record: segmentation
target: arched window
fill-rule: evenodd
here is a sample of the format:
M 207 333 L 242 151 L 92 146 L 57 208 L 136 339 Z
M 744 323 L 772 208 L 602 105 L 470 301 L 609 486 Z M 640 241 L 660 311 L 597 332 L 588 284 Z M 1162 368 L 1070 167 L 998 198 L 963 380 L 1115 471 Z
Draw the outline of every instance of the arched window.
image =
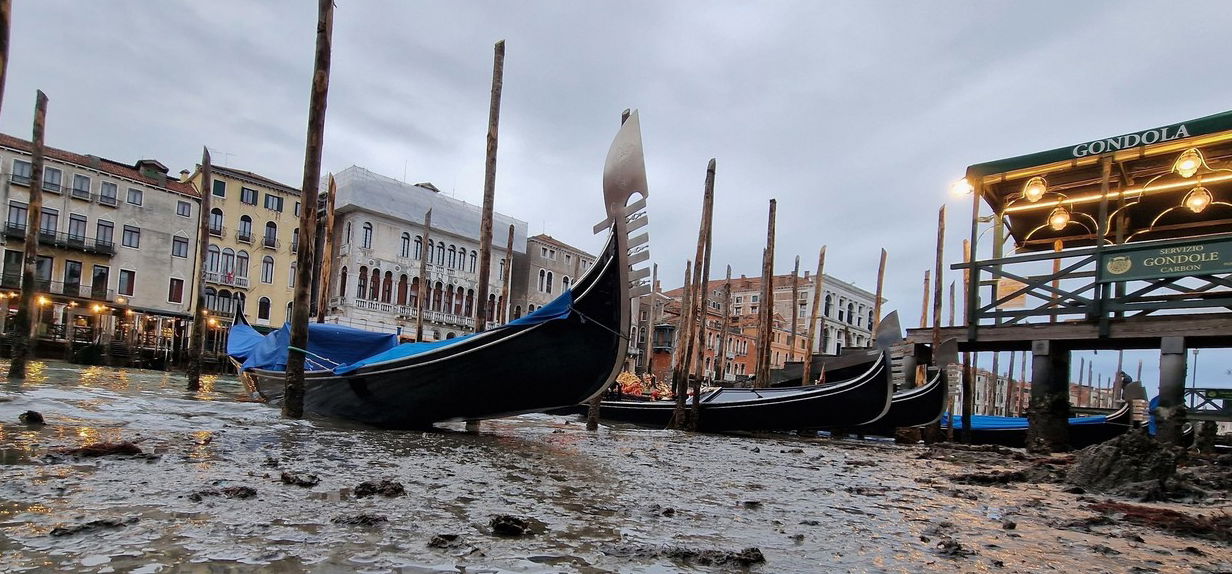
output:
M 292 318 L 293 306 L 293 302 L 288 302 L 286 308 L 286 312 L 285 321 L 290 322 Z
M 426 250 L 427 258 L 427 264 L 432 264 L 433 263 L 435 247 L 436 243 L 430 240 L 427 243 L 427 252 Z
M 244 278 L 248 278 L 249 255 L 247 251 L 241 250 L 236 254 L 235 275 L 237 277 Z
M 567 276 L 562 276 L 562 292 L 569 290 L 570 286 L 570 278 Z
M 448 340 L 456 337 L 456 334 L 453 332 L 447 332 L 445 339 Z
M 213 208 L 210 213 L 209 224 L 209 230 L 211 234 L 220 235 L 222 232 L 224 220 L 224 216 L 222 210 L 218 208 Z
M 204 290 L 205 298 L 205 307 L 212 310 L 217 308 L 217 291 L 212 287 L 208 287 Z
M 868 313 L 868 328 L 872 328 L 874 324 L 874 319 L 873 310 L 870 309 Z
M 489 296 L 488 303 L 486 309 L 487 321 L 494 321 L 495 311 L 497 304 L 496 296 L 497 295 L 493 294 Z
M 346 296 L 348 275 L 348 271 L 346 266 L 343 266 L 340 271 L 339 294 L 340 298 Z
M 371 248 L 373 237 L 373 228 L 371 224 L 367 222 L 365 222 L 362 227 L 361 247 L 366 249 Z
M 549 270 L 546 275 L 545 292 L 549 294 L 553 293 L 553 273 Z
M 207 250 L 206 270 L 213 273 L 218 273 L 220 266 L 220 248 L 215 245 L 210 245 Z
M 240 219 L 239 229 L 237 235 L 238 240 L 246 242 L 251 242 L 252 238 L 252 219 L 247 215 L 243 215 Z
M 291 252 L 294 253 L 298 251 L 299 247 L 299 228 L 293 228 L 292 231 L 291 248 Z
M 263 320 L 270 320 L 271 304 L 271 300 L 267 297 L 260 297 L 258 304 L 258 319 Z
M 295 288 L 297 263 L 296 262 L 292 262 L 289 268 L 288 283 L 288 288 Z
M 501 258 L 499 262 L 499 272 L 498 276 L 502 282 L 506 280 L 505 270 L 506 268 L 506 262 L 504 258 Z
M 352 223 L 348 221 L 345 226 L 345 243 L 349 244 L 351 240 L 352 236 Z
M 372 271 L 369 289 L 368 300 L 377 301 L 380 293 L 380 279 L 381 277 L 379 268 L 373 268 Z
M 440 281 L 436 282 L 432 291 L 431 310 L 436 311 L 440 311 L 442 306 L 443 291 L 444 287 Z
M 411 279 L 408 296 L 407 298 L 408 302 L 407 304 L 412 307 L 417 308 L 419 303 L 419 290 L 420 282 L 418 276 Z
M 517 319 L 521 317 L 522 313 L 522 309 L 520 305 L 516 306 L 515 307 L 514 313 L 513 315 L 513 319 Z
M 381 301 L 385 303 L 392 303 L 393 285 L 393 276 L 391 271 L 385 271 L 384 280 L 381 296 Z
M 401 236 L 400 252 L 400 256 L 407 259 L 410 255 L 411 242 L 409 233 L 403 232 Z
M 368 270 L 366 266 L 361 266 L 358 271 L 357 284 L 357 292 L 356 297 L 361 300 L 367 298 L 368 274 Z
M 449 268 L 457 268 L 457 250 L 455 246 L 451 245 L 448 250 L 448 264 L 447 264 Z
M 232 301 L 232 296 L 230 291 L 226 290 L 219 290 L 217 297 L 217 310 L 219 314 L 228 315 L 233 314 Z
M 451 284 L 446 286 L 443 302 L 443 310 L 447 313 L 453 313 L 453 304 L 455 293 L 455 286 Z
M 264 246 L 273 248 L 277 248 L 277 226 L 273 221 L 268 221 L 265 226 L 264 236 L 262 241 Z
M 455 291 L 454 304 L 454 314 L 459 315 L 464 315 L 465 297 L 464 291 L 460 285 Z
M 416 236 L 414 240 L 414 259 L 419 260 L 422 256 L 422 252 L 423 242 L 422 237 Z
M 854 306 L 852 303 L 848 303 L 847 308 L 847 313 L 848 323 L 855 323 Z
M 530 314 L 534 313 L 536 309 L 534 305 L 530 304 L 527 309 L 527 313 Z
M 832 299 L 830 293 L 825 295 L 824 309 L 823 316 L 830 317 L 832 310 Z
M 235 252 L 230 248 L 226 248 L 221 252 L 220 271 L 224 274 L 224 278 L 229 281 L 233 279 L 235 275 Z
M 408 278 L 406 274 L 401 274 L 398 282 L 396 303 L 400 305 L 407 305 L 407 300 Z
M 445 246 L 443 242 L 439 242 L 437 245 L 437 265 L 445 265 L 445 252 L 446 254 Z
M 263 283 L 272 284 L 275 270 L 275 265 L 273 257 L 269 256 L 264 256 L 262 263 L 262 272 L 261 279 Z
M 477 251 L 471 250 L 469 258 L 469 272 L 474 273 L 476 269 Z
M 545 288 L 546 272 L 544 269 L 540 269 L 538 275 L 538 281 L 537 288 L 539 292 L 545 292 Z
M 474 308 L 475 292 L 473 289 L 468 289 L 466 293 L 465 305 L 464 308 L 463 315 L 470 317 L 474 312 Z

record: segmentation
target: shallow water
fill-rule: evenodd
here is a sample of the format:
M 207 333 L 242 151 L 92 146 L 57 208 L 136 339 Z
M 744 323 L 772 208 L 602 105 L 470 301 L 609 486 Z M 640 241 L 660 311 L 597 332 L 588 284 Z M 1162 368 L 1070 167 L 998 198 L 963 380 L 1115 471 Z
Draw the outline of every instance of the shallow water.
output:
M 918 459 L 923 449 L 869 441 L 704 435 L 619 426 L 588 433 L 574 418 L 531 415 L 482 423 L 478 432 L 464 432 L 462 425 L 442 425 L 436 432 L 384 432 L 333 421 L 282 419 L 277 409 L 251 401 L 235 378 L 210 378 L 201 392 L 187 393 L 182 375 L 35 363 L 25 384 L 0 384 L 0 468 L 0 571 L 157 572 L 302 571 L 419 572 L 622 572 L 733 571 L 737 565 L 704 565 L 665 548 L 734 551 L 757 546 L 767 561 L 748 569 L 755 572 L 1232 572 L 1232 550 L 1225 546 L 1132 526 L 1103 526 L 1091 532 L 1055 527 L 1060 522 L 1092 516 L 1084 501 L 1053 486 L 975 487 L 951 484 L 946 475 L 979 470 L 956 462 Z M 145 455 L 80 458 L 55 455 L 56 448 L 119 440 L 135 441 Z M 494 536 L 488 522 L 499 513 L 531 518 L 535 534 L 514 539 Z M 407 494 L 394 498 L 354 496 L 359 482 L 384 478 L 403 483 Z M 52 529 L 101 519 L 117 519 L 118 527 L 53 537 Z M 235 486 L 251 486 L 257 495 L 248 499 L 188 495 Z M 320 483 L 308 489 L 280 482 L 282 471 L 319 476 Z M 370 527 L 338 524 L 332 518 L 375 514 L 388 520 Z M 936 547 L 942 535 L 955 538 L 969 554 L 948 556 Z M 49 423 L 40 429 L 16 422 L 24 410 L 40 411 Z M 457 543 L 441 549 L 428 544 L 438 534 L 458 534 Z

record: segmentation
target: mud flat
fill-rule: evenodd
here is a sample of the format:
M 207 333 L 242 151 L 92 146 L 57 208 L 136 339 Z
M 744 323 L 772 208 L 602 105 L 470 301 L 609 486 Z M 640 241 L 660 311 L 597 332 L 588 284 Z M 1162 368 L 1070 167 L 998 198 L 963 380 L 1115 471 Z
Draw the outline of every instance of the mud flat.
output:
M 1232 545 L 1225 539 L 1164 525 L 1175 513 L 1216 529 L 1232 510 L 1224 483 L 1209 481 L 1190 502 L 1156 501 L 1091 492 L 1051 478 L 1072 467 L 1072 456 L 1034 460 L 1017 451 L 902 446 L 872 441 L 705 435 L 617 426 L 590 433 L 572 418 L 534 415 L 484 422 L 476 434 L 448 424 L 432 432 L 396 432 L 360 428 L 334 421 L 281 419 L 277 410 L 251 401 L 231 378 L 209 379 L 203 392 L 186 393 L 182 376 L 88 368 L 35 363 L 29 382 L 0 386 L 0 570 L 90 572 L 362 571 L 367 572 L 662 572 L 687 571 L 815 572 L 1232 572 Z M 91 457 L 76 449 L 102 443 L 135 445 Z M 26 410 L 42 413 L 45 425 L 18 422 Z

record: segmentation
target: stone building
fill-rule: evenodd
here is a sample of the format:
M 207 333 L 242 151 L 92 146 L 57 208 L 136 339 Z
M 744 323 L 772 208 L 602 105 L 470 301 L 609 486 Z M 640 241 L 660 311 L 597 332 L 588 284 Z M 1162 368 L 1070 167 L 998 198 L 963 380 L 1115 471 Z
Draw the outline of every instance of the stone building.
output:
M 577 278 L 588 271 L 596 260 L 594 256 L 545 234 L 540 234 L 527 239 L 526 266 L 526 288 L 522 298 L 513 300 L 512 318 L 517 318 L 548 303 L 570 288 Z
M 415 335 L 420 280 L 427 281 L 424 322 L 424 340 L 442 340 L 473 332 L 477 284 L 481 208 L 447 196 L 428 183 L 409 184 L 353 166 L 336 174 L 335 224 L 326 321 L 374 331 L 395 332 L 407 337 Z M 507 301 L 501 299 L 506 266 L 512 264 L 505 259 L 508 226 L 514 225 L 514 260 L 526 256 L 527 223 L 508 216 L 494 213 L 492 262 L 489 275 L 488 324 L 495 327 L 500 316 L 510 317 Z M 419 269 L 422 257 L 428 257 L 427 278 L 420 278 Z M 432 211 L 430 232 L 425 240 L 424 218 L 428 210 Z M 519 300 L 523 295 L 515 292 L 508 299 Z
M 867 347 L 872 344 L 872 316 L 875 295 L 850 283 L 825 275 L 823 283 L 822 312 L 819 316 L 818 332 L 815 336 L 815 353 L 836 354 L 844 347 Z M 792 313 L 796 315 L 797 333 L 806 334 L 810 318 L 816 277 L 805 271 L 798 281 L 798 299 L 792 304 L 791 274 L 775 275 L 774 280 L 774 312 L 784 318 L 784 328 L 790 329 Z M 761 277 L 742 277 L 732 280 L 732 316 L 756 315 L 761 303 Z M 711 288 L 721 285 L 722 281 L 710 281 Z
M 179 352 L 194 296 L 195 240 L 199 217 L 199 196 L 192 186 L 169 177 L 167 167 L 155 160 L 145 159 L 129 164 L 45 146 L 43 182 L 43 204 L 39 227 L 39 258 L 36 269 L 38 316 L 35 334 L 44 339 L 75 343 L 119 341 L 167 357 Z M 0 321 L 6 322 L 16 311 L 16 297 L 20 284 L 31 180 L 31 141 L 0 134 L 0 162 L 5 176 L 0 187 L 0 200 L 6 208 L 2 294 L 7 313 L 0 313 Z

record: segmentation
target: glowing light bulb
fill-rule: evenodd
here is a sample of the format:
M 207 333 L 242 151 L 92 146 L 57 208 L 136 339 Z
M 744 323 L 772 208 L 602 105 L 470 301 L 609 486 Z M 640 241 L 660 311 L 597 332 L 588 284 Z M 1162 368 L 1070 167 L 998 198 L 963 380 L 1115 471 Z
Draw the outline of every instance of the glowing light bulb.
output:
M 1063 207 L 1057 207 L 1049 214 L 1048 223 L 1053 230 L 1060 231 L 1066 227 L 1070 221 L 1070 212 Z
M 1194 175 L 1203 162 L 1202 156 L 1198 150 L 1194 148 L 1190 148 L 1181 154 L 1174 165 L 1174 171 L 1183 177 L 1188 178 Z
M 1030 202 L 1035 203 L 1044 195 L 1047 190 L 1047 184 L 1043 177 L 1037 176 L 1028 180 L 1023 189 L 1023 196 Z
M 1212 196 L 1208 189 L 1200 185 L 1193 188 L 1185 197 L 1182 204 L 1194 213 L 1201 213 L 1212 201 Z
M 950 191 L 952 196 L 959 197 L 973 193 L 974 189 L 970 182 L 965 178 L 960 178 L 950 185 Z

